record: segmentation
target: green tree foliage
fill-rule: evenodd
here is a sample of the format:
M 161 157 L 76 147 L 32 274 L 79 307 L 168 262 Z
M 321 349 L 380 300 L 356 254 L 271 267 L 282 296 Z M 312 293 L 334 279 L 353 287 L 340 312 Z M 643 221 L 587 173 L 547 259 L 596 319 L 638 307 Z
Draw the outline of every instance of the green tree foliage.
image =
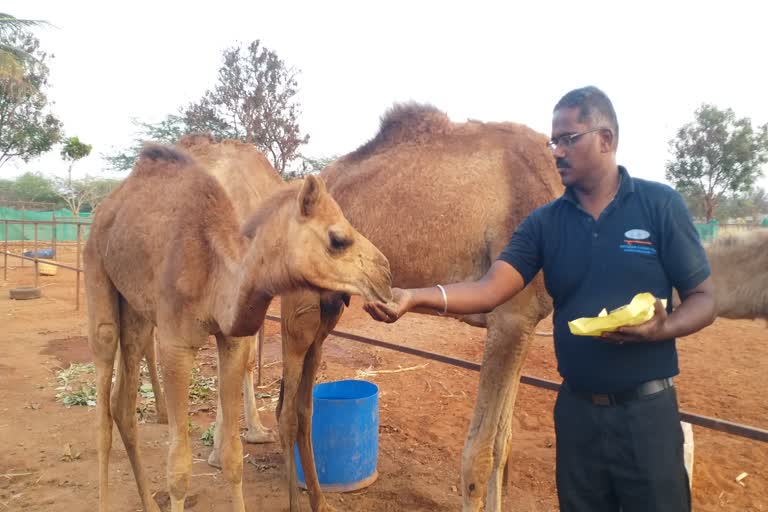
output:
M 48 109 L 48 101 L 45 91 L 47 87 L 49 71 L 45 63 L 47 55 L 39 50 L 39 40 L 29 33 L 22 30 L 0 31 L 0 48 L 12 47 L 35 58 L 18 61 L 18 65 L 22 67 L 21 80 L 8 76 L 0 77 L 0 166 L 12 159 L 18 159 L 26 161 L 47 151 L 61 138 L 61 123 Z
M 0 199 L 8 201 L 40 202 L 61 203 L 53 182 L 40 173 L 31 172 L 27 172 L 17 177 L 15 180 L 0 180 Z
M 21 82 L 24 77 L 25 63 L 32 63 L 37 62 L 35 56 L 27 52 L 24 48 L 16 46 L 9 42 L 10 36 L 22 34 L 26 29 L 36 27 L 45 26 L 49 24 L 43 20 L 20 19 L 5 13 L 0 13 L 0 79 Z
M 666 178 L 691 199 L 699 199 L 702 204 L 704 217 L 708 220 L 714 218 L 715 209 L 727 193 L 744 193 L 749 191 L 755 182 L 762 174 L 762 167 L 768 160 L 768 125 L 753 127 L 750 118 L 737 118 L 732 109 L 721 110 L 712 105 L 704 104 L 695 112 L 693 121 L 681 127 L 670 144 L 674 159 L 666 163 Z
M 91 153 L 92 147 L 91 145 L 81 142 L 78 137 L 69 137 L 64 142 L 60 153 L 62 158 L 69 163 L 68 170 L 68 179 L 71 184 L 71 176 L 72 168 L 77 161 L 87 156 Z
M 157 123 L 147 123 L 134 119 L 133 124 L 138 129 L 132 145 L 128 148 L 109 155 L 102 155 L 109 165 L 112 170 L 121 171 L 126 171 L 131 169 L 139 155 L 145 141 L 151 141 L 164 144 L 173 144 L 184 135 L 189 132 L 183 118 L 178 115 L 169 115 L 164 119 Z

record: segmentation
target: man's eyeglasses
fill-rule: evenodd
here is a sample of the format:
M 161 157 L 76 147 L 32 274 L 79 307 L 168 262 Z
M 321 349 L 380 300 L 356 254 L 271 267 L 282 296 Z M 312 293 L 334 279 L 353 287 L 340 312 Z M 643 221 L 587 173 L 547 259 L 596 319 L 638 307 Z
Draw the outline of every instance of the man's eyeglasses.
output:
M 584 135 L 598 131 L 602 130 L 604 128 L 598 128 L 583 132 L 564 135 L 551 139 L 548 143 L 549 148 L 554 151 L 558 146 L 565 147 L 569 147 L 575 143 Z

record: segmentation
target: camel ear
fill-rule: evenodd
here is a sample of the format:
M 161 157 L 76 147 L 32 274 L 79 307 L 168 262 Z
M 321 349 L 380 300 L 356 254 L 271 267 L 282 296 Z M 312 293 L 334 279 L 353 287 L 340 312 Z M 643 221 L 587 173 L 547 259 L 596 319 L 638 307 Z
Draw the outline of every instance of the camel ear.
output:
M 305 179 L 298 197 L 298 200 L 300 212 L 303 217 L 309 217 L 313 215 L 316 207 L 320 200 L 322 194 L 326 193 L 326 189 L 322 179 L 314 175 L 309 175 Z

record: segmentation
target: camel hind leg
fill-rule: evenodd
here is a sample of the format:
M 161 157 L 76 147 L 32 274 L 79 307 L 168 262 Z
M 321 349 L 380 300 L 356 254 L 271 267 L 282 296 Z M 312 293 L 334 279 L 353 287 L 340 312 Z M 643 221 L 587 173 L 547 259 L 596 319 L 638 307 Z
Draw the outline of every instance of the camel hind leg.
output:
M 139 380 L 140 361 L 147 349 L 154 350 L 154 343 L 152 335 L 153 327 L 149 321 L 142 317 L 129 305 L 123 301 L 120 306 L 120 321 L 121 331 L 120 348 L 121 356 L 117 370 L 116 387 L 111 399 L 111 409 L 132 466 L 135 479 L 145 512 L 159 512 L 159 508 L 151 496 L 144 466 L 142 463 L 138 444 L 136 408 Z
M 108 490 L 109 476 L 109 459 L 112 441 L 112 418 L 109 399 L 111 392 L 113 368 L 118 346 L 119 330 L 118 293 L 99 261 L 92 263 L 90 254 L 86 253 L 87 270 L 85 278 L 88 305 L 89 345 L 94 358 L 96 372 L 97 402 L 97 426 L 98 430 L 97 441 L 99 472 L 99 512 L 109 512 L 109 494 Z
M 153 330 L 152 341 L 146 347 L 144 351 L 144 355 L 147 365 L 155 400 L 156 420 L 158 424 L 168 424 L 168 419 L 166 402 L 164 392 L 160 383 L 159 374 L 157 364 L 157 350 L 155 336 Z

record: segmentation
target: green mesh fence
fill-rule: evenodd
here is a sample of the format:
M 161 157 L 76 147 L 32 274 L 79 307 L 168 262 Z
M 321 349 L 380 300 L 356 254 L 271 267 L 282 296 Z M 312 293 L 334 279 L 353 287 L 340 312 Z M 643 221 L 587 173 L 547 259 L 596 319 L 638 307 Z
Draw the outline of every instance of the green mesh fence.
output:
M 23 220 L 28 223 L 24 225 L 16 223 L 8 223 L 8 241 L 35 240 L 35 228 L 31 221 L 41 221 L 52 222 L 55 216 L 57 221 L 73 221 L 72 211 L 65 209 L 61 209 L 54 211 L 23 211 L 10 208 L 0 207 L 0 241 L 5 241 L 5 226 L 2 220 L 11 220 L 18 221 Z M 77 226 L 73 224 L 56 224 L 56 241 L 75 241 L 77 237 Z M 41 241 L 49 241 L 53 239 L 53 225 L 38 224 L 37 239 Z M 80 218 L 84 221 L 90 220 L 87 212 L 80 212 Z M 81 234 L 84 239 L 87 232 L 87 227 L 82 227 Z
M 706 242 L 710 242 L 714 240 L 717 236 L 719 225 L 716 223 L 710 223 L 704 224 L 696 223 L 695 226 L 697 230 L 702 241 Z

